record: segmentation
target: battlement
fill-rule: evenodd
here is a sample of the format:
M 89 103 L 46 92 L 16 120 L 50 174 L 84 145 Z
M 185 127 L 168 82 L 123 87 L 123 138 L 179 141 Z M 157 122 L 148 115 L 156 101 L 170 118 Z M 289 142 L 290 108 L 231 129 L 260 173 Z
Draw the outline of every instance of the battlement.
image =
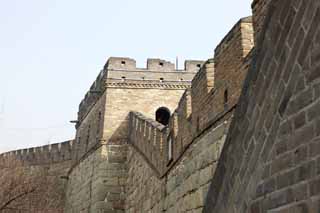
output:
M 243 51 L 243 56 L 245 56 L 245 50 L 247 49 L 246 46 L 249 46 L 250 51 L 253 46 L 253 36 L 252 17 L 251 16 L 247 17 L 246 17 L 239 20 L 227 34 L 217 46 L 215 49 L 215 58 L 219 57 L 222 54 L 228 49 L 232 49 L 236 44 L 238 46 L 235 50 L 239 49 L 237 50 Z
M 93 106 L 100 98 L 108 87 L 137 88 L 151 89 L 155 88 L 172 89 L 185 89 L 189 87 L 194 76 L 200 69 L 203 65 L 205 61 L 195 60 L 186 60 L 184 70 L 176 70 L 174 63 L 160 59 L 147 59 L 147 63 L 146 68 L 137 68 L 135 60 L 127 57 L 110 57 L 106 63 L 103 70 L 99 74 L 97 78 L 88 91 L 79 106 L 78 117 L 78 124 L 84 119 Z M 76 125 L 77 128 L 80 125 Z
M 71 160 L 72 156 L 72 149 L 74 141 L 70 140 L 65 142 L 57 143 L 43 146 L 24 149 L 12 151 L 0 154 L 0 165 L 3 166 L 9 165 L 11 161 L 17 160 L 22 163 L 22 165 L 26 166 L 33 165 L 41 165 L 58 163 Z
M 171 62 L 159 59 L 148 59 L 147 62 L 147 70 L 164 71 L 174 71 L 175 69 L 175 64 L 171 63 Z
M 133 59 L 125 57 L 110 57 L 107 61 L 107 62 L 104 67 L 105 70 L 113 70 L 111 69 L 120 70 L 135 70 L 136 68 L 136 61 Z
M 199 71 L 201 67 L 204 63 L 204 61 L 198 60 L 187 60 L 184 62 L 184 66 L 185 65 L 183 70 L 177 69 L 174 63 L 161 59 L 155 58 L 151 58 L 147 59 L 147 61 L 146 68 L 139 68 L 136 66 L 136 62 L 134 59 L 126 57 L 110 57 L 107 61 L 104 67 L 105 70 L 131 71 L 140 71 L 161 72 L 195 72 Z
M 216 48 L 214 59 L 210 59 L 203 63 L 201 67 L 192 80 L 191 87 L 185 91 L 180 100 L 178 106 L 172 114 L 169 120 L 169 124 L 165 127 L 158 128 L 158 123 L 145 117 L 139 113 L 131 112 L 129 123 L 130 128 L 129 139 L 130 143 L 143 153 L 160 175 L 164 174 L 177 162 L 192 143 L 209 129 L 221 128 L 222 130 L 226 129 L 232 117 L 241 92 L 243 82 L 247 72 L 252 57 L 250 53 L 253 46 L 253 33 L 251 16 L 242 19 L 237 23 Z M 197 62 L 186 62 L 186 68 L 191 69 L 197 67 Z M 223 132 L 217 133 L 220 137 Z
M 129 133 L 130 143 L 139 149 L 145 156 L 150 162 L 151 164 L 156 170 L 158 174 L 161 174 L 163 168 L 163 161 L 164 163 L 163 154 L 163 146 L 166 142 L 167 138 L 167 128 L 163 125 L 152 119 L 146 117 L 140 113 L 136 112 L 130 112 L 129 117 L 130 117 L 129 122 L 130 129 Z

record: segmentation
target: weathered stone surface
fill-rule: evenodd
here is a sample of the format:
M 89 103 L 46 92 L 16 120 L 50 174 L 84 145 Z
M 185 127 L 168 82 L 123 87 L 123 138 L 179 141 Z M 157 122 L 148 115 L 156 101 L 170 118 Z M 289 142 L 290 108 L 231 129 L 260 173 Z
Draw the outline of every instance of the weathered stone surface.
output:
M 235 112 L 226 143 L 224 147 L 213 179 L 209 191 L 204 212 L 234 212 L 236 208 L 238 212 L 318 212 L 320 207 L 313 204 L 313 200 L 319 200 L 318 164 L 316 160 L 320 154 L 317 144 L 318 138 L 318 128 L 317 121 L 320 115 L 317 111 L 320 94 L 314 91 L 315 84 L 319 79 L 319 75 L 314 73 L 312 67 L 318 67 L 313 63 L 309 63 L 317 57 L 317 51 L 312 50 L 312 47 L 317 45 L 318 41 L 315 36 L 320 32 L 320 3 L 316 0 L 307 1 L 273 0 L 257 0 L 253 2 L 254 13 L 254 22 L 256 37 L 256 52 L 244 86 L 238 108 Z M 262 127 L 268 134 L 262 139 L 258 136 Z M 233 132 L 239 129 L 247 136 L 243 138 Z M 242 128 L 249 121 L 254 128 Z M 242 162 L 240 168 L 234 166 L 236 160 Z M 259 96 L 259 88 L 263 93 L 263 97 Z M 275 61 L 275 65 L 265 62 Z M 260 97 L 259 102 L 256 102 L 255 97 Z M 244 149 L 237 149 L 240 145 Z M 250 112 L 263 112 L 254 114 Z M 251 77 L 257 74 L 257 78 Z

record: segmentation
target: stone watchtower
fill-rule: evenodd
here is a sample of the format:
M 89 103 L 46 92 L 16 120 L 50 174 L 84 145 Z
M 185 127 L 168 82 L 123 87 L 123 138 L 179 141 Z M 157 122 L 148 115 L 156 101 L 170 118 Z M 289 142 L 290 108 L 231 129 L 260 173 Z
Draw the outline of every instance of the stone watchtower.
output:
M 124 187 L 127 173 L 124 163 L 126 160 L 126 145 L 128 138 L 128 120 L 130 111 L 138 111 L 164 124 L 167 123 L 171 112 L 176 108 L 181 97 L 185 90 L 191 86 L 191 80 L 204 63 L 204 61 L 186 61 L 184 70 L 176 70 L 174 64 L 164 60 L 156 59 L 147 59 L 147 68 L 137 68 L 135 60 L 128 58 L 119 58 L 111 57 L 108 61 L 89 90 L 80 104 L 76 126 L 76 140 L 73 153 L 73 166 L 69 173 L 69 179 L 67 191 L 66 212 L 78 212 L 87 211 L 98 212 L 101 210 L 116 209 L 123 210 L 124 200 Z

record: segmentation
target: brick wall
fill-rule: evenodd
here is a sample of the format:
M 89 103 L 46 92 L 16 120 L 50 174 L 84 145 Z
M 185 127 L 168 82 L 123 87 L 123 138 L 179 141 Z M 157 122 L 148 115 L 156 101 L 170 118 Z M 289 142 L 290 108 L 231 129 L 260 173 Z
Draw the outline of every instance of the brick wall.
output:
M 261 39 L 257 45 L 255 56 L 248 74 L 242 94 L 215 174 L 211 184 L 205 210 L 204 212 L 250 212 L 254 213 L 265 212 L 319 212 L 320 208 L 319 201 L 320 196 L 319 165 L 320 150 L 319 145 L 319 112 L 320 101 L 319 84 L 320 10 L 320 2 L 316 0 L 297 1 L 283 0 L 271 1 L 266 21 L 261 31 Z
M 74 146 L 73 164 L 69 172 L 69 178 L 67 190 L 67 202 L 65 212 L 82 212 L 91 211 L 95 212 L 104 211 L 117 211 L 122 212 L 124 208 L 124 191 L 123 180 L 126 176 L 125 170 L 121 174 L 117 174 L 116 168 L 123 167 L 126 155 L 126 145 L 128 138 L 128 128 L 129 112 L 133 110 L 138 110 L 155 120 L 155 111 L 160 107 L 167 107 L 171 112 L 176 108 L 181 97 L 185 89 L 190 87 L 190 81 L 196 71 L 195 67 L 190 66 L 201 61 L 192 61 L 188 62 L 188 70 L 180 71 L 174 70 L 171 64 L 161 60 L 148 60 L 148 67 L 153 70 L 140 69 L 135 67 L 135 60 L 126 58 L 110 58 L 105 67 L 105 71 L 102 71 L 103 91 L 96 91 L 94 86 L 99 84 L 95 82 L 82 103 L 92 103 L 90 104 L 81 105 L 79 111 L 79 117 L 77 125 L 76 142 Z M 93 98 L 91 93 L 97 96 L 97 100 Z M 161 63 L 163 63 L 163 67 L 157 68 Z M 103 165 L 108 165 L 106 170 Z
M 126 212 L 201 212 L 203 207 L 208 188 L 207 182 L 212 179 L 224 139 L 223 135 L 227 133 L 229 123 L 241 92 L 242 84 L 250 63 L 252 55 L 250 51 L 253 45 L 253 32 L 250 18 L 245 18 L 240 20 L 222 41 L 220 45 L 216 48 L 215 59 L 210 59 L 205 63 L 192 81 L 191 88 L 186 90 L 173 114 L 167 127 L 160 124 L 147 115 L 131 111 L 129 119 L 129 133 L 128 172 L 126 207 Z M 172 140 L 172 158 L 169 158 L 169 140 Z M 230 90 L 227 102 L 225 104 L 225 93 L 226 89 Z
M 251 16 L 240 20 L 230 31 L 216 48 L 214 59 L 208 60 L 192 81 L 192 87 L 191 91 L 192 101 L 192 124 L 196 132 L 201 132 L 211 122 L 230 108 L 232 108 L 237 102 L 242 87 L 242 83 L 247 72 L 248 66 L 251 56 L 249 54 L 253 46 L 253 30 L 251 20 Z
M 127 170 L 125 165 L 127 153 L 127 149 L 126 145 L 102 145 L 81 161 L 69 173 L 69 178 L 66 190 L 66 202 L 64 212 L 123 212 L 124 208 L 125 189 L 124 187 L 127 176 Z
M 179 212 L 200 213 L 204 205 L 204 201 L 208 190 L 210 180 L 213 176 L 218 158 L 220 154 L 226 135 L 228 128 L 227 122 L 215 127 L 210 128 L 207 133 L 197 139 L 185 153 L 174 168 L 168 174 L 159 174 L 155 163 L 150 161 L 151 157 L 142 153 L 141 150 L 134 146 L 129 146 L 127 161 L 128 175 L 126 186 L 125 212 L 131 213 L 140 212 L 163 212 L 174 213 Z M 140 140 L 140 143 L 152 143 L 154 141 Z M 150 154 L 155 154 L 154 150 L 143 150 Z M 149 149 L 147 144 L 144 149 Z
M 180 84 L 179 82 L 175 83 L 172 88 L 168 87 L 169 83 L 152 82 L 148 85 L 154 85 L 154 88 L 137 88 L 138 84 L 147 85 L 149 84 L 146 82 L 134 82 L 133 86 L 129 85 L 130 81 L 127 81 L 123 84 L 128 84 L 123 86 L 121 81 L 119 84 L 109 88 L 106 97 L 106 111 L 104 119 L 105 120 L 103 137 L 105 141 L 110 141 L 112 142 L 127 138 L 128 134 L 128 116 L 130 111 L 139 111 L 151 118 L 155 119 L 156 110 L 161 107 L 167 107 L 172 113 L 177 106 L 180 99 L 186 87 L 179 88 L 178 86 L 176 89 L 174 85 Z M 156 85 L 159 84 L 159 87 Z

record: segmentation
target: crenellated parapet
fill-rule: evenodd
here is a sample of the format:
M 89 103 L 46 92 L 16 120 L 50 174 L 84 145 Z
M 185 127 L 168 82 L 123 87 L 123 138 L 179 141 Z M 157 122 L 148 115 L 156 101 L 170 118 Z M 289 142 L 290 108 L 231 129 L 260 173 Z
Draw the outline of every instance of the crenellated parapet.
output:
M 11 165 L 15 160 L 24 166 L 39 165 L 48 165 L 52 164 L 59 163 L 71 160 L 73 152 L 73 146 L 74 140 L 53 144 L 43 146 L 24 149 L 12 151 L 0 154 L 0 166 L 14 166 L 16 165 Z
M 190 87 L 186 89 L 179 102 L 178 106 L 171 115 L 168 126 L 164 126 L 153 120 L 147 118 L 141 114 L 136 112 L 131 112 L 129 120 L 130 126 L 129 142 L 142 154 L 161 176 L 167 173 L 181 158 L 189 147 L 209 130 L 214 129 L 222 125 L 227 128 L 231 120 L 239 98 L 245 77 L 251 61 L 253 44 L 253 34 L 252 21 L 251 16 L 240 20 L 224 38 L 215 50 L 214 58 L 208 60 L 201 65 L 199 70 L 195 75 L 191 82 Z M 190 69 L 195 68 L 198 64 L 190 62 L 186 62 L 186 66 Z M 126 82 L 125 78 L 122 82 Z
M 133 58 L 121 57 L 110 57 L 106 63 L 104 67 L 104 70 L 132 71 L 139 71 L 160 72 L 174 72 L 178 71 L 191 72 L 197 72 L 201 67 L 204 63 L 204 61 L 200 60 L 186 60 L 184 63 L 184 69 L 177 69 L 175 64 L 169 61 L 157 58 L 151 58 L 147 59 L 146 67 L 144 68 L 140 68 L 136 66 L 136 60 L 132 59 Z
M 130 143 L 141 151 L 141 154 L 143 154 L 154 169 L 160 176 L 164 167 L 164 157 L 163 146 L 166 142 L 167 138 L 167 128 L 163 125 L 152 119 L 146 117 L 140 113 L 136 112 L 130 112 L 130 117 L 129 122 L 130 128 L 129 135 Z
M 95 103 L 96 103 L 103 94 L 106 88 L 105 83 L 106 77 L 107 79 L 107 74 L 106 70 L 101 70 L 93 84 L 91 86 L 89 90 L 85 95 L 85 96 L 79 105 L 78 116 L 78 122 L 76 126 L 76 128 L 78 127 L 80 123 L 86 116 Z

